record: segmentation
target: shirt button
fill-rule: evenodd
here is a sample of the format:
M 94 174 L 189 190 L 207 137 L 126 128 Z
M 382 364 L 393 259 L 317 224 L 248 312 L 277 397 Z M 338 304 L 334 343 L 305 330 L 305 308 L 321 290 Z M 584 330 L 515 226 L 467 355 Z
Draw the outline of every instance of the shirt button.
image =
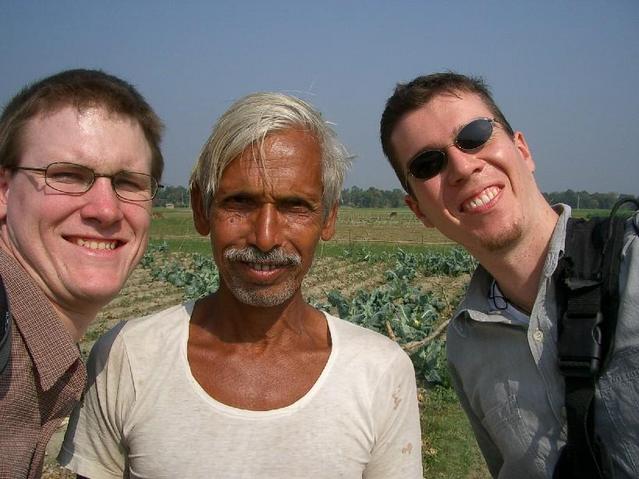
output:
M 543 340 L 543 333 L 541 330 L 537 329 L 533 334 L 533 337 L 535 341 L 540 342 Z

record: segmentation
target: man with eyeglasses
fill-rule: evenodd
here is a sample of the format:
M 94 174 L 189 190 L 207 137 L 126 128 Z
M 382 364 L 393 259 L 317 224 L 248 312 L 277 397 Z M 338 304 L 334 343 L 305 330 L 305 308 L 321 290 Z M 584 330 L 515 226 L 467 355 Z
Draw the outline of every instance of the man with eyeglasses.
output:
M 118 78 L 97 70 L 68 70 L 43 79 L 23 89 L 5 107 L 0 118 L 0 275 L 3 284 L 1 341 L 3 354 L 0 375 L 0 478 L 35 478 L 41 475 L 46 445 L 52 434 L 80 399 L 86 385 L 86 373 L 77 344 L 98 311 L 116 295 L 143 254 L 147 244 L 152 202 L 162 173 L 163 161 L 159 146 L 163 126 L 159 118 L 135 88 Z
M 407 193 L 406 203 L 426 227 L 434 227 L 465 248 L 481 263 L 472 278 L 466 294 L 448 327 L 447 352 L 451 379 L 469 419 L 492 476 L 503 478 L 551 478 L 566 440 L 564 379 L 559 370 L 557 335 L 559 307 L 557 281 L 553 274 L 563 253 L 570 208 L 565 205 L 549 206 L 534 179 L 535 164 L 523 133 L 512 129 L 481 79 L 448 72 L 419 77 L 406 84 L 399 84 L 387 102 L 380 124 L 382 148 Z M 607 449 L 615 478 L 639 478 L 639 415 L 636 405 L 639 395 L 636 373 L 639 363 L 639 310 L 636 301 L 639 291 L 639 268 L 638 218 L 627 222 L 620 276 L 620 302 L 615 349 L 603 375 L 598 378 L 595 406 L 595 431 Z

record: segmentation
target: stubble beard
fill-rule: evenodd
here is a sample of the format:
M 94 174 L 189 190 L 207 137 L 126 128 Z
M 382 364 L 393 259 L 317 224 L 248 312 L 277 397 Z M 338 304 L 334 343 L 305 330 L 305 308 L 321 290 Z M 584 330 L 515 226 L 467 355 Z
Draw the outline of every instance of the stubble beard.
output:
M 508 230 L 503 231 L 492 237 L 480 239 L 480 244 L 482 248 L 492 253 L 497 253 L 510 249 L 519 242 L 523 235 L 523 229 L 520 223 L 518 222 L 511 226 Z
M 239 302 L 256 307 L 270 307 L 279 306 L 293 297 L 302 284 L 293 277 L 288 278 L 281 284 L 273 286 L 265 286 L 248 284 L 238 276 L 229 275 L 224 281 L 228 288 Z M 264 253 L 252 247 L 242 249 L 232 248 L 224 252 L 224 259 L 231 263 L 240 261 L 245 262 L 267 263 L 279 265 L 288 268 L 298 268 L 301 264 L 301 257 L 295 253 L 289 253 L 279 249 Z
M 241 283 L 233 277 L 227 284 L 229 289 L 238 301 L 251 306 L 258 307 L 272 307 L 281 305 L 292 297 L 298 289 L 298 285 L 291 280 L 281 285 L 277 289 L 255 286 L 251 286 Z

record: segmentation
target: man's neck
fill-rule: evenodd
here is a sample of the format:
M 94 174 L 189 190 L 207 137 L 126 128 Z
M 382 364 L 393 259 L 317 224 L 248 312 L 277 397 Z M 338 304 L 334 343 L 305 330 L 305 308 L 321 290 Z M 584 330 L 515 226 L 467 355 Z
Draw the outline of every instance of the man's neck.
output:
M 538 292 L 540 280 L 552 235 L 558 220 L 558 214 L 549 206 L 541 211 L 536 220 L 532 222 L 533 228 L 527 230 L 522 233 L 522 238 L 512 246 L 501 251 L 483 251 L 473 252 L 480 263 L 496 280 L 501 291 L 510 302 L 524 311 L 531 313 Z
M 218 401 L 236 408 L 259 411 L 278 409 L 291 405 L 309 392 L 325 368 L 331 351 L 331 342 L 326 317 L 304 301 L 300 292 L 279 307 L 252 307 L 241 302 L 222 286 L 218 292 L 197 302 L 192 312 L 187 349 L 187 355 L 192 374 L 205 391 Z
M 60 305 L 52 302 L 52 306 L 56 311 L 61 321 L 73 338 L 75 342 L 79 342 L 84 335 L 88 327 L 95 319 L 100 308 L 90 308 L 90 310 L 74 311 Z
M 244 343 L 274 343 L 288 336 L 314 336 L 314 324 L 317 317 L 317 311 L 305 302 L 299 290 L 292 298 L 280 305 L 271 307 L 260 307 L 248 305 L 237 300 L 230 291 L 222 287 L 216 293 L 199 301 L 194 312 L 192 320 L 215 335 L 223 342 Z

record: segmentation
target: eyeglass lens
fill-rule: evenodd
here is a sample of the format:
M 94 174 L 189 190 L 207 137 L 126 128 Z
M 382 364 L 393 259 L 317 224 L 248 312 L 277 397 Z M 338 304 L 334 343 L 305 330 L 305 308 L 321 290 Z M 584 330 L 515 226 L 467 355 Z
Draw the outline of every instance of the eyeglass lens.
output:
M 46 170 L 46 181 L 49 186 L 59 191 L 69 193 L 83 193 L 89 190 L 98 176 L 110 176 L 116 194 L 123 199 L 134 201 L 143 201 L 152 199 L 157 189 L 157 183 L 152 176 L 141 173 L 122 171 L 112 175 L 99 175 L 89 168 L 78 164 L 60 162 L 50 164 Z
M 455 139 L 454 145 L 464 151 L 474 150 L 481 147 L 489 140 L 492 135 L 493 129 L 493 120 L 485 118 L 481 118 L 472 121 L 461 129 Z M 426 180 L 432 178 L 442 171 L 446 163 L 446 155 L 444 151 L 438 150 L 427 150 L 417 155 L 409 164 L 408 169 L 411 175 L 418 179 Z

